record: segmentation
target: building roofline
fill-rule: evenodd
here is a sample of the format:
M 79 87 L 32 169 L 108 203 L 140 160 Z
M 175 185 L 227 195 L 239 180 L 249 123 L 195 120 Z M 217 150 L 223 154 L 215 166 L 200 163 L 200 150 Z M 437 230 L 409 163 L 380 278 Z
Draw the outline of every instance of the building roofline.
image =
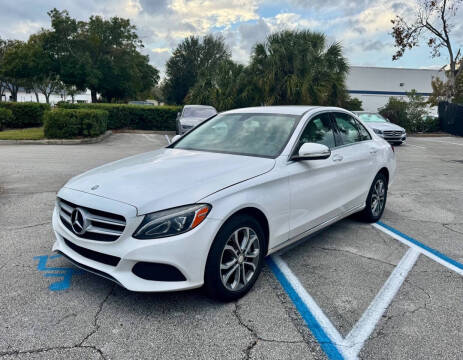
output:
M 424 71 L 443 72 L 443 70 L 439 69 L 433 69 L 413 68 L 408 68 L 394 67 L 390 67 L 372 66 L 352 65 L 351 64 L 350 68 L 362 68 L 379 69 L 398 70 L 403 70 L 407 71 L 412 70 Z

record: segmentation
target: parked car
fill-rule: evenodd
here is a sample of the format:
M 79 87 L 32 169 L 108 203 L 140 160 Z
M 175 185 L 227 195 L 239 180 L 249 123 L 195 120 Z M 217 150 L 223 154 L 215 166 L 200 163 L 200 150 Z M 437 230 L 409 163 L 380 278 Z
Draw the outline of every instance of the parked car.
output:
M 359 111 L 354 113 L 368 126 L 378 135 L 394 145 L 401 145 L 406 139 L 407 135 L 405 129 L 397 125 L 392 123 L 387 119 L 380 114 L 379 113 Z
M 353 213 L 357 213 L 366 221 L 375 222 L 382 216 L 386 203 L 388 187 L 392 181 L 396 167 L 395 155 L 390 144 L 360 123 L 351 112 L 335 107 L 277 106 L 238 109 L 222 113 L 204 122 L 165 148 L 110 163 L 74 177 L 59 191 L 53 215 L 53 228 L 57 239 L 52 249 L 64 255 L 78 266 L 114 281 L 129 290 L 147 292 L 182 290 L 204 286 L 210 296 L 225 301 L 237 299 L 249 291 L 260 274 L 265 257 Z
M 133 101 L 129 101 L 128 104 L 133 105 L 145 105 L 154 106 L 154 103 L 148 101 L 138 100 L 139 101 L 135 100 Z
M 182 110 L 182 111 L 178 113 L 177 120 L 177 129 L 176 133 L 181 135 L 189 131 L 194 127 L 203 121 L 217 114 L 217 112 L 215 108 L 211 106 L 201 105 L 185 105 Z

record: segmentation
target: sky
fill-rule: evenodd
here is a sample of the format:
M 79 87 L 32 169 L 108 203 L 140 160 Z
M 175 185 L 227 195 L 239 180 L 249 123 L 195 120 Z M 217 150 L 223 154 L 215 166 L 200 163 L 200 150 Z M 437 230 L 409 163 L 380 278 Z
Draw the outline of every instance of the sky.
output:
M 407 17 L 413 14 L 415 1 L 373 0 L 115 0 L 0 0 L 0 37 L 6 39 L 16 39 L 27 40 L 29 35 L 43 28 L 50 28 L 50 23 L 47 11 L 55 7 L 60 10 L 68 10 L 71 16 L 84 21 L 91 15 L 100 15 L 106 18 L 117 16 L 130 19 L 137 27 L 137 31 L 145 46 L 142 52 L 149 55 L 151 63 L 164 73 L 165 63 L 178 43 L 185 37 L 190 35 L 201 36 L 209 33 L 222 35 L 230 49 L 234 60 L 244 64 L 248 63 L 250 54 L 255 43 L 264 41 L 267 35 L 273 32 L 285 29 L 308 29 L 325 33 L 328 43 L 340 42 L 350 65 L 416 68 L 440 68 L 449 61 L 446 57 L 432 58 L 424 41 L 422 46 L 407 52 L 403 58 L 397 61 L 391 61 L 394 53 L 393 39 L 390 34 L 392 25 L 390 21 L 397 13 Z M 463 21 L 453 29 L 456 46 L 463 47 Z M 463 11 L 459 12 L 463 18 Z

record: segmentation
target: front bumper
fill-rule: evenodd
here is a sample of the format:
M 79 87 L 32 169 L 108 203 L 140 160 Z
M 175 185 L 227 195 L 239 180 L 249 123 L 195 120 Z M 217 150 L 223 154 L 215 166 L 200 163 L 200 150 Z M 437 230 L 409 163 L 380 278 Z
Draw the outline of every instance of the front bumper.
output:
M 392 143 L 397 142 L 405 142 L 407 137 L 406 134 L 403 134 L 399 136 L 398 136 L 378 135 L 380 136 L 385 140 Z
M 143 216 L 137 216 L 134 208 L 129 205 L 73 190 L 63 189 L 58 196 L 75 204 L 86 207 L 95 208 L 95 197 L 98 201 L 100 210 L 107 211 L 113 206 L 112 213 L 116 207 L 120 214 L 125 216 L 128 224 L 120 238 L 112 242 L 106 242 L 83 239 L 77 236 L 63 225 L 56 206 L 53 215 L 53 227 L 57 241 L 53 244 L 53 250 L 61 253 L 67 257 L 76 265 L 82 268 L 114 281 L 129 290 L 143 292 L 156 292 L 182 290 L 196 288 L 202 286 L 204 279 L 204 270 L 210 246 L 220 225 L 219 220 L 208 218 L 196 228 L 186 233 L 176 236 L 150 240 L 141 240 L 135 239 L 131 236 L 142 220 Z M 186 280 L 182 281 L 156 281 L 143 279 L 133 273 L 132 268 L 139 262 L 144 262 L 170 265 L 179 270 Z M 102 254 L 120 258 L 116 266 L 109 265 L 82 255 L 66 244 L 66 240 L 77 246 Z

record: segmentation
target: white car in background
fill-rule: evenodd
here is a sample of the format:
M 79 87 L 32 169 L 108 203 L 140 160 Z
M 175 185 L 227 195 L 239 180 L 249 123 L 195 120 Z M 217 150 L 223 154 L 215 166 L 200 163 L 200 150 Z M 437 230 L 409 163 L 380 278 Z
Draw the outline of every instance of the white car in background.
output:
M 214 107 L 206 105 L 185 105 L 182 110 L 182 111 L 177 114 L 177 126 L 176 133 L 180 135 L 185 133 L 205 120 L 217 114 L 217 111 Z
M 358 111 L 354 113 L 368 126 L 377 134 L 384 139 L 389 142 L 395 145 L 400 145 L 406 141 L 407 135 L 405 129 L 397 125 L 392 123 L 387 119 L 380 114 L 379 113 L 362 111 Z
M 226 301 L 240 298 L 253 286 L 262 269 L 264 257 L 317 231 L 353 213 L 359 213 L 365 221 L 375 222 L 380 218 L 385 208 L 388 187 L 392 180 L 396 169 L 395 155 L 391 146 L 366 127 L 350 112 L 339 108 L 299 106 L 275 106 L 238 109 L 222 113 L 204 122 L 165 148 L 110 163 L 73 178 L 59 191 L 53 216 L 53 228 L 57 239 L 52 249 L 63 254 L 78 266 L 112 280 L 129 290 L 149 292 L 190 289 L 203 286 L 212 297 Z

